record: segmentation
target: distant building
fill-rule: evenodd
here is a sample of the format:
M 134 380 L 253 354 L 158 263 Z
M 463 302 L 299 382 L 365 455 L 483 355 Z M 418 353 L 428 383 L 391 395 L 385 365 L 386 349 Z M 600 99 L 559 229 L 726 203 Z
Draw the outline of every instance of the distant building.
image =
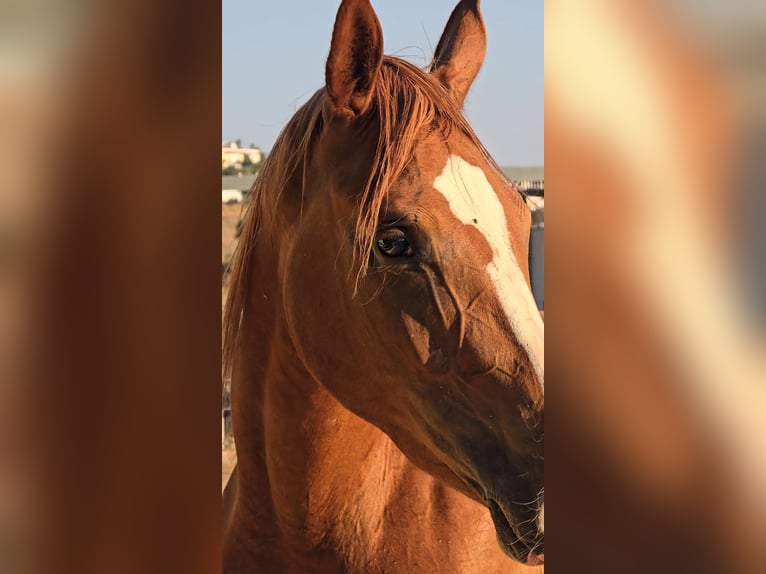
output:
M 519 189 L 530 195 L 540 196 L 544 196 L 544 167 L 528 167 L 504 167 L 503 171 L 506 176 L 517 185 Z
M 241 147 L 237 142 L 223 142 L 222 147 L 222 169 L 229 167 L 241 168 L 243 164 L 248 162 L 254 164 L 258 164 L 262 161 L 263 155 L 260 149 L 254 146 L 248 147 Z
M 243 191 L 236 189 L 222 189 L 222 203 L 240 203 L 244 200 L 244 195 Z

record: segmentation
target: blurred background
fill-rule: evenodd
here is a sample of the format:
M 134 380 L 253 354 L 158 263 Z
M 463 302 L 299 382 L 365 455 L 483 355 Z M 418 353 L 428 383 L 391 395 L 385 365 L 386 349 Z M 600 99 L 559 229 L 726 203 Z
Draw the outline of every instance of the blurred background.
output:
M 220 130 L 220 5 L 182 2 L 118 1 L 103 2 L 38 0 L 0 4 L 0 376 L 0 572 L 211 572 L 219 568 L 220 358 L 220 323 L 218 255 L 218 145 Z
M 554 570 L 623 571 L 764 572 L 762 540 L 766 480 L 763 442 L 765 435 L 763 169 L 766 6 L 749 2 L 643 2 L 586 0 L 576 3 L 551 0 L 545 6 L 545 136 L 548 202 L 546 345 L 549 358 L 546 490 L 553 510 L 548 531 L 546 565 Z
M 220 567 L 220 313 L 218 257 L 218 141 L 239 139 L 267 153 L 276 132 L 306 95 L 319 86 L 336 2 L 284 3 L 76 2 L 35 0 L 0 5 L 0 492 L 0 572 L 212 572 Z M 765 572 L 766 497 L 764 331 L 764 133 L 766 113 L 766 9 L 758 2 L 593 0 L 544 2 L 544 157 L 540 132 L 540 1 L 483 1 L 490 37 L 487 63 L 468 102 L 467 115 L 501 166 L 545 166 L 550 230 L 546 239 L 547 353 L 549 363 L 546 486 L 549 504 L 546 563 L 555 572 Z M 388 49 L 425 63 L 452 2 L 377 2 Z M 293 34 L 305 45 L 290 73 L 272 63 L 291 55 Z M 239 32 L 221 36 L 227 19 Z

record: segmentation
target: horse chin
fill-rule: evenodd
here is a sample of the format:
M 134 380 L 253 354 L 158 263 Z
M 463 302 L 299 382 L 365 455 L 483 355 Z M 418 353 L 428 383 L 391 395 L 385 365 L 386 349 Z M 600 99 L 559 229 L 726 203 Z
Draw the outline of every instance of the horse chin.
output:
M 536 543 L 531 545 L 526 542 L 529 536 L 518 532 L 512 525 L 505 513 L 497 502 L 493 500 L 489 500 L 488 504 L 491 517 L 495 527 L 497 539 L 501 548 L 507 556 L 520 563 L 528 565 L 544 565 L 544 553 L 535 551 L 539 548 L 542 549 L 542 544 Z

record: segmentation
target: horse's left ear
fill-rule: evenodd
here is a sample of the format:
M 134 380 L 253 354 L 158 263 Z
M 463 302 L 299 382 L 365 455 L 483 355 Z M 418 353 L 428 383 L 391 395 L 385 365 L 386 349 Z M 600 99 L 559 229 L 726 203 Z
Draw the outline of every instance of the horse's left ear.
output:
M 452 13 L 438 43 L 430 70 L 450 92 L 457 103 L 462 106 L 466 96 L 483 63 L 486 51 L 486 33 L 479 6 L 480 0 L 461 0 Z
M 326 86 L 329 106 L 332 112 L 345 119 L 351 120 L 364 114 L 371 105 L 375 82 L 379 75 L 383 57 L 383 39 L 381 26 L 369 0 L 343 0 L 337 14 L 333 32 L 330 52 L 326 65 Z

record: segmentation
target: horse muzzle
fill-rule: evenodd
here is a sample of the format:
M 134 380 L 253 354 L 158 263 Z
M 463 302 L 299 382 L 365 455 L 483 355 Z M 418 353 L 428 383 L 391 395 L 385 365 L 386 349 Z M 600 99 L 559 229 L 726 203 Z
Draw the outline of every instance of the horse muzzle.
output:
M 519 521 L 503 505 L 491 499 L 487 502 L 491 517 L 495 526 L 498 543 L 503 551 L 511 558 L 521 563 L 529 565 L 542 565 L 544 561 L 544 533 L 538 529 L 537 521 Z

